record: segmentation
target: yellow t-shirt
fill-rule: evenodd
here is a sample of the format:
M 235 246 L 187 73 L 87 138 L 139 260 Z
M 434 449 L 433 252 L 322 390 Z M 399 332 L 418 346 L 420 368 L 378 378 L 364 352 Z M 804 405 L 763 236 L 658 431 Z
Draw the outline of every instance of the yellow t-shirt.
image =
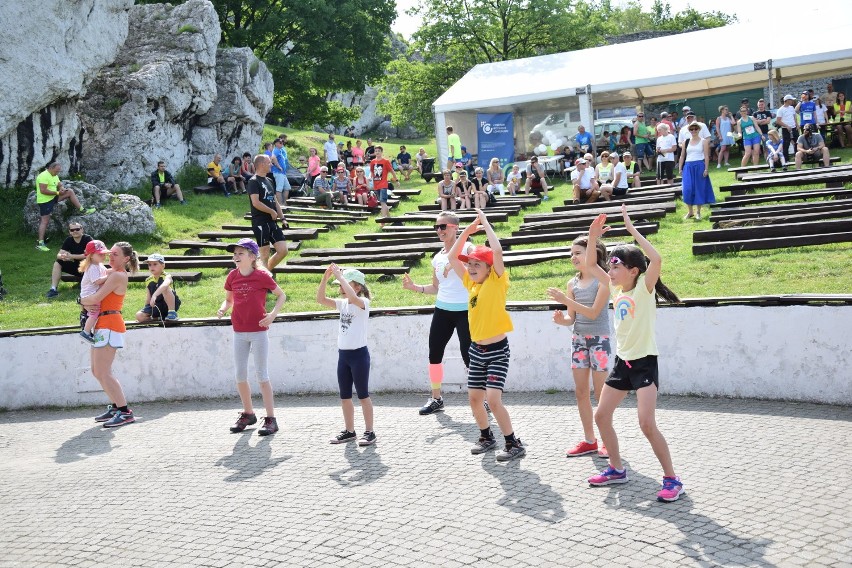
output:
M 47 169 L 38 175 L 35 182 L 36 194 L 36 203 L 46 203 L 51 201 L 57 197 L 56 195 L 46 195 L 40 192 L 40 187 L 42 184 L 46 184 L 48 191 L 57 191 L 57 188 L 60 181 L 59 177 L 51 174 Z
M 460 160 L 462 156 L 461 145 L 460 138 L 458 134 L 453 133 L 448 135 L 448 153 L 450 150 L 450 146 L 452 146 L 452 153 L 449 157 L 455 160 Z
M 208 171 L 208 176 L 209 174 L 209 170 L 212 169 L 214 170 L 214 177 L 217 177 L 221 175 L 222 167 L 220 164 L 216 164 L 215 162 L 211 161 L 208 165 L 207 167 Z
M 630 361 L 650 355 L 659 355 L 655 339 L 656 307 L 655 291 L 648 292 L 644 272 L 637 279 L 634 289 L 628 292 L 624 292 L 621 287 L 609 287 L 614 307 L 614 322 L 617 348 L 616 353 L 620 359 Z
M 471 339 L 476 342 L 494 337 L 513 330 L 513 325 L 510 317 L 506 309 L 506 302 L 509 285 L 509 279 L 508 272 L 504 271 L 502 276 L 497 276 L 492 268 L 487 279 L 480 284 L 473 281 L 466 272 L 462 281 L 468 292 L 468 315 Z

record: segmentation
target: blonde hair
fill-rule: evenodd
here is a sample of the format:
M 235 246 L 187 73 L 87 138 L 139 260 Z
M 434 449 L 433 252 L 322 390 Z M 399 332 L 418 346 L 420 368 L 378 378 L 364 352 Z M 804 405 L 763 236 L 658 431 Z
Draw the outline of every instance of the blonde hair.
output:
M 774 129 L 770 129 L 767 133 L 767 135 L 775 141 L 779 140 L 780 138 L 778 131 Z

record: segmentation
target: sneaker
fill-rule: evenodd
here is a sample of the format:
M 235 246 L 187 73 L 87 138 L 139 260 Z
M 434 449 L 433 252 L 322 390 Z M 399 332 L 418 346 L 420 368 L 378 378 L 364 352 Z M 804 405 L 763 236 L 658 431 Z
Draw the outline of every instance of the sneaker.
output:
M 436 399 L 430 398 L 424 406 L 419 409 L 419 415 L 427 415 L 442 411 L 444 410 L 444 402 L 442 398 Z
M 43 252 L 49 252 L 50 250 L 45 244 L 42 240 L 41 242 L 38 242 L 36 246 L 35 245 L 36 250 Z
M 271 435 L 276 433 L 279 429 L 276 418 L 274 417 L 265 417 L 263 426 L 258 431 L 258 436 L 266 436 Z
M 111 404 L 107 406 L 107 410 L 103 413 L 95 417 L 94 420 L 97 422 L 106 422 L 114 417 L 115 414 L 118 413 L 118 409 Z
M 606 445 L 601 444 L 598 450 L 598 457 L 605 458 L 609 459 L 609 454 L 605 446 Z
M 125 413 L 117 409 L 114 415 L 110 420 L 103 423 L 103 428 L 113 428 L 118 427 L 135 422 L 135 418 L 132 409 Z
M 514 443 L 506 445 L 504 450 L 496 454 L 496 460 L 502 462 L 522 458 L 526 453 L 526 448 L 519 439 L 516 439 Z
M 176 311 L 170 310 L 172 311 L 168 311 L 168 315 L 164 318 L 167 320 L 177 320 L 178 318 Z
M 542 199 L 543 201 L 547 201 L 551 198 L 550 197 L 546 195 L 545 196 L 544 195 Z
M 588 483 L 592 486 L 604 486 L 614 484 L 623 484 L 628 482 L 628 478 L 626 468 L 620 473 L 610 466 L 608 464 L 607 468 L 602 471 L 598 474 L 589 478 L 588 479 Z
M 251 414 L 243 412 L 242 411 L 239 415 L 238 419 L 234 426 L 230 427 L 230 431 L 233 433 L 238 433 L 244 431 L 247 426 L 252 425 L 257 423 L 257 418 L 255 414 Z
M 787 166 L 783 166 L 782 169 L 783 172 L 787 172 L 788 171 L 788 167 Z
M 155 203 L 153 208 L 155 209 L 159 209 L 163 206 L 159 203 Z
M 597 442 L 589 443 L 584 440 L 577 444 L 574 448 L 567 450 L 566 457 L 576 457 L 594 453 L 598 451 L 598 446 Z
M 471 454 L 476 455 L 482 454 L 496 447 L 497 443 L 496 439 L 492 437 L 491 438 L 482 437 L 481 436 L 471 449 Z
M 663 502 L 673 502 L 679 499 L 679 497 L 685 493 L 682 482 L 680 481 L 679 477 L 663 477 L 662 489 L 657 494 L 657 500 Z
M 187 205 L 187 204 L 186 200 L 181 200 L 180 203 L 182 205 Z
M 344 430 L 329 440 L 331 444 L 337 444 L 346 443 L 357 439 L 356 432 Z
M 84 215 L 88 215 L 93 213 L 97 211 L 95 207 L 89 207 L 87 208 L 83 208 L 80 210 L 80 214 Z
M 83 339 L 90 343 L 94 343 L 94 335 L 90 334 L 84 330 L 80 330 L 79 334 Z
M 771 168 L 770 169 L 770 173 L 776 173 L 777 171 L 778 170 L 774 167 L 773 167 Z
M 721 165 L 719 164 L 717 164 L 716 169 L 720 169 L 721 167 Z
M 51 289 L 47 292 L 46 297 L 49 298 L 53 298 L 58 297 L 59 293 L 56 289 Z
M 227 192 L 225 192 L 224 195 L 227 199 L 228 198 L 231 196 L 231 193 Z
M 376 442 L 377 438 L 373 431 L 365 431 L 361 437 L 358 441 L 358 446 L 368 446 L 373 444 Z

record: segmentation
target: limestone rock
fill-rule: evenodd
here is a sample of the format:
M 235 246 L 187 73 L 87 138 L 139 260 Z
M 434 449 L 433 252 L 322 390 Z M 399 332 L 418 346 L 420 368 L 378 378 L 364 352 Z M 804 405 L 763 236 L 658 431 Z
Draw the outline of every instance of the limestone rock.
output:
M 90 86 L 88 95 L 80 102 L 81 120 L 85 128 L 83 166 L 87 179 L 108 189 L 121 189 L 134 186 L 156 169 L 157 160 L 163 160 L 175 171 L 190 159 L 190 139 L 196 116 L 207 113 L 216 98 L 216 49 L 221 33 L 215 8 L 206 0 L 189 0 L 181 5 L 158 4 L 134 6 L 130 12 L 132 24 L 126 41 L 112 64 L 102 70 Z
M 373 86 L 367 86 L 363 94 L 357 94 L 353 92 L 339 93 L 333 94 L 329 96 L 329 100 L 337 100 L 344 106 L 349 108 L 356 107 L 360 107 L 361 111 L 361 115 L 353 124 L 355 127 L 355 133 L 359 136 L 366 132 L 376 129 L 387 116 L 378 114 L 377 110 L 378 100 L 378 92 Z M 338 125 L 336 128 L 332 127 L 333 131 L 338 134 L 342 134 L 344 129 L 351 125 Z
M 0 185 L 23 184 L 34 178 L 34 172 L 54 159 L 60 159 L 65 167 L 76 167 L 80 152 L 80 126 L 73 111 L 76 99 L 82 94 L 99 69 L 114 59 L 127 34 L 128 16 L 133 0 L 11 0 L 0 2 L 0 22 L 4 22 L 3 39 L 0 43 L 0 168 Z
M 198 119 L 191 135 L 193 160 L 200 165 L 207 165 L 216 153 L 222 154 L 224 163 L 244 152 L 257 153 L 261 142 L 264 120 L 273 103 L 274 85 L 272 75 L 264 63 L 257 59 L 250 48 L 218 49 L 216 68 L 217 97 L 209 111 Z
M 94 207 L 98 210 L 91 214 L 83 216 L 66 200 L 56 204 L 47 229 L 48 233 L 55 232 L 64 233 L 69 221 L 76 220 L 83 224 L 87 233 L 96 238 L 108 232 L 123 236 L 129 236 L 143 234 L 152 234 L 156 228 L 152 212 L 149 206 L 136 196 L 127 194 L 113 194 L 94 185 L 84 182 L 63 180 L 63 186 L 74 190 L 83 207 Z M 28 196 L 24 209 L 25 224 L 32 233 L 36 233 L 40 218 L 35 191 Z

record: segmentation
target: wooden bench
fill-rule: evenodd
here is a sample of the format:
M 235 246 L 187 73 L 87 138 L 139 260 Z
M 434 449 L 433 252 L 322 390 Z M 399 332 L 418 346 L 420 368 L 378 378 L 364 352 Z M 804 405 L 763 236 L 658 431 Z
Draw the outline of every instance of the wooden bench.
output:
M 773 176 L 773 179 L 743 182 L 719 187 L 720 191 L 730 192 L 733 196 L 742 195 L 749 191 L 757 189 L 775 187 L 788 187 L 806 185 L 824 185 L 828 188 L 835 187 L 842 187 L 844 183 L 852 181 L 852 170 L 842 170 L 835 173 L 830 169 L 822 168 L 811 172 L 810 175 L 800 175 L 790 178 Z
M 233 243 L 218 241 L 201 241 L 179 240 L 173 240 L 168 243 L 168 249 L 205 249 L 226 250 L 228 245 Z M 301 241 L 288 241 L 287 242 L 288 251 L 298 251 L 301 245 Z M 243 238 L 253 238 L 253 234 L 249 233 Z
M 171 277 L 172 275 L 173 280 L 183 282 L 196 282 L 200 281 L 203 273 L 195 271 L 196 272 L 168 272 Z M 149 275 L 144 273 L 138 273 L 136 274 L 128 274 L 128 281 L 136 283 L 145 282 Z M 61 282 L 79 282 L 81 279 L 73 275 L 63 273 L 61 276 Z
M 738 180 L 740 175 L 745 175 L 749 173 L 758 171 L 769 170 L 770 168 L 769 163 L 765 164 L 761 164 L 748 166 L 732 167 L 727 169 L 728 172 L 736 174 Z M 830 163 L 837 163 L 841 161 L 840 156 L 832 156 L 830 159 Z
M 309 218 L 316 216 L 335 217 L 348 217 L 360 219 L 369 217 L 369 213 L 362 210 L 352 211 L 345 209 L 323 209 L 285 206 L 281 208 L 286 217 L 289 212 L 293 217 L 303 216 Z
M 730 241 L 692 244 L 693 254 L 697 255 L 721 252 L 732 252 L 775 249 L 838 243 L 852 242 L 852 231 L 836 233 L 826 233 L 810 235 L 796 235 L 783 237 L 759 238 Z
M 368 253 L 360 254 L 357 248 L 351 250 L 347 250 L 345 254 L 337 254 L 320 257 L 314 257 L 302 256 L 287 260 L 288 266 L 309 264 L 310 265 L 324 264 L 326 265 L 332 262 L 339 264 L 364 263 L 371 264 L 377 262 L 400 261 L 407 265 L 417 264 L 425 255 L 425 252 L 406 252 L 383 254 Z
M 614 197 L 611 201 L 599 201 L 588 203 L 573 204 L 570 200 L 566 200 L 566 205 L 556 206 L 551 210 L 554 212 L 560 212 L 584 210 L 595 210 L 605 206 L 612 206 L 624 203 L 629 205 L 634 204 L 639 205 L 671 202 L 676 199 L 677 195 L 673 192 L 657 194 L 646 196 L 634 197 L 626 199 Z
M 804 176 L 812 176 L 816 174 L 834 174 L 847 171 L 852 169 L 852 164 L 844 164 L 846 165 L 832 166 L 828 168 L 794 170 L 775 172 L 762 172 L 742 174 L 737 179 L 744 182 L 753 181 L 780 180 L 787 179 L 791 179 Z
M 347 243 L 346 248 L 330 248 L 324 249 L 320 248 L 306 249 L 301 252 L 302 256 L 326 257 L 327 256 L 359 254 L 359 255 L 376 254 L 384 254 L 407 253 L 411 252 L 424 254 L 437 252 L 443 248 L 443 243 L 434 239 L 433 242 L 423 243 L 406 243 L 398 245 L 387 245 L 383 243 L 370 243 L 374 246 L 366 247 L 355 247 L 347 246 L 354 243 Z
M 201 194 L 218 193 L 220 192 L 218 188 L 210 185 L 205 184 L 205 185 L 196 186 L 192 188 L 192 189 L 195 194 Z
M 592 215 L 585 217 L 581 217 L 560 219 L 549 221 L 541 221 L 533 223 L 523 223 L 513 235 L 519 236 L 534 233 L 538 233 L 575 228 L 588 230 L 589 225 L 593 222 L 597 215 Z M 632 215 L 633 222 L 648 221 L 654 219 L 660 219 L 666 217 L 667 211 L 663 209 L 657 209 L 653 210 L 648 210 Z M 613 221 L 619 221 L 621 220 L 613 217 Z
M 318 233 L 327 233 L 331 230 L 328 226 L 306 227 L 295 226 L 290 223 L 288 231 L 302 230 L 307 231 L 311 231 L 315 235 Z M 225 224 L 221 226 L 221 230 L 251 231 L 251 225 L 231 224 Z
M 292 203 L 297 205 L 301 205 L 308 208 L 326 208 L 324 206 L 317 204 L 313 197 L 306 198 L 290 198 L 287 202 L 288 204 Z M 378 209 L 378 206 L 373 208 L 355 203 L 349 203 L 347 204 L 345 209 L 350 210 L 356 210 L 368 212 L 372 212 Z M 389 198 L 387 203 L 390 208 L 396 207 L 399 203 L 399 199 L 393 199 Z M 342 209 L 342 206 L 338 206 Z
M 492 213 L 506 213 L 510 215 L 518 215 L 521 211 L 521 205 L 501 205 L 499 206 L 490 206 L 486 208 L 486 214 L 490 215 Z M 418 211 L 434 213 L 435 215 L 434 219 L 441 210 L 440 205 L 436 203 L 432 204 L 423 204 L 418 206 Z M 473 211 L 473 209 L 458 209 L 446 211 L 454 214 L 466 211 Z
M 199 238 L 210 239 L 235 238 L 241 238 L 247 235 L 242 234 L 248 232 L 251 236 L 251 227 L 240 227 L 239 229 L 226 231 L 207 231 L 198 234 Z M 286 239 L 295 241 L 300 240 L 307 240 L 316 239 L 319 232 L 315 229 L 287 229 L 282 231 Z M 236 233 L 241 233 L 240 236 L 230 236 Z
M 751 226 L 762 226 L 789 223 L 817 222 L 831 219 L 852 218 L 852 209 L 848 205 L 843 207 L 839 206 L 829 209 L 814 211 L 793 210 L 797 212 L 767 213 L 760 217 L 748 217 L 744 216 L 712 219 L 714 229 Z
M 435 215 L 426 215 L 414 213 L 407 213 L 401 216 L 381 217 L 375 219 L 375 223 L 388 224 L 398 223 L 401 224 L 409 222 L 430 223 L 434 223 L 435 219 Z M 474 212 L 468 213 L 466 209 L 464 212 L 456 211 L 455 213 L 462 222 L 469 223 L 473 221 L 478 215 Z M 490 214 L 486 211 L 489 221 L 494 222 L 503 222 L 508 221 L 509 214 L 501 212 Z
M 327 265 L 327 264 L 284 265 L 280 265 L 274 268 L 272 272 L 275 274 L 310 274 L 321 275 L 325 272 Z M 382 266 L 377 267 L 373 266 L 346 265 L 346 268 L 355 268 L 366 275 L 400 275 L 408 273 L 410 268 L 406 266 L 396 266 L 392 267 Z
M 610 216 L 621 218 L 621 205 L 607 202 L 602 202 L 598 207 L 567 210 L 553 213 L 543 213 L 526 215 L 524 218 L 524 224 L 544 221 L 582 217 L 604 213 Z M 629 214 L 640 214 L 644 211 L 663 209 L 668 212 L 674 212 L 677 204 L 673 201 L 669 201 L 662 204 L 658 203 L 644 203 L 628 204 L 626 208 Z
M 768 217 L 775 217 L 787 215 L 818 214 L 830 214 L 837 211 L 852 210 L 852 201 L 840 199 L 825 201 L 811 201 L 803 203 L 789 203 L 774 205 L 769 205 L 720 209 L 711 209 L 710 221 L 719 221 L 741 219 L 752 219 L 756 220 Z
M 529 244 L 553 242 L 570 242 L 578 236 L 589 232 L 587 227 L 584 229 L 571 230 L 567 231 L 535 233 L 519 236 L 504 237 L 500 238 L 501 245 L 505 247 L 510 247 L 520 244 Z M 653 234 L 659 231 L 659 223 L 637 223 L 633 226 L 643 235 Z M 606 233 L 606 237 L 618 237 L 629 236 L 629 232 L 624 228 L 615 227 Z
M 411 197 L 420 195 L 422 190 L 420 189 L 404 189 L 398 188 L 400 189 L 395 189 L 390 193 L 394 196 L 405 197 Z
M 771 193 L 731 196 L 727 197 L 725 201 L 715 204 L 714 208 L 724 209 L 762 203 L 789 201 L 797 201 L 809 199 L 823 199 L 827 198 L 844 199 L 852 196 L 852 189 L 841 188 L 839 189 L 818 189 Z
M 288 224 L 292 222 L 305 225 L 320 225 L 329 228 L 335 228 L 340 225 L 351 224 L 358 221 L 354 219 L 342 218 L 295 216 L 285 214 L 284 217 Z M 251 217 L 249 213 L 242 218 L 250 221 Z

